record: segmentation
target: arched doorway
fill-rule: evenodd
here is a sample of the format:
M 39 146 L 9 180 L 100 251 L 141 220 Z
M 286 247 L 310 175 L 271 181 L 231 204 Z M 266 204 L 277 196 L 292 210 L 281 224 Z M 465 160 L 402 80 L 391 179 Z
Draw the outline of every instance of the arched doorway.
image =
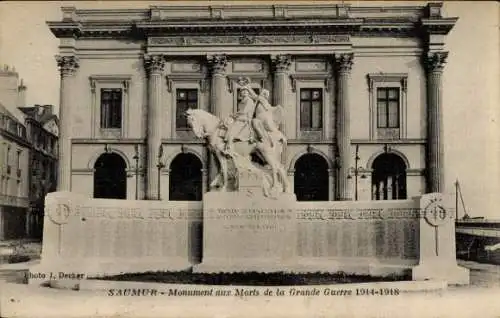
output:
M 188 154 L 178 154 L 173 160 L 170 165 L 169 196 L 169 200 L 176 201 L 202 201 L 202 176 L 201 174 L 202 164 L 198 157 L 192 154 L 186 153 Z
M 295 164 L 294 185 L 294 190 L 298 201 L 328 201 L 329 197 L 328 168 L 328 164 L 324 158 L 317 154 L 305 154 L 298 159 Z
M 119 155 L 115 153 L 105 153 L 98 158 L 94 166 L 94 198 L 122 199 L 126 199 L 126 164 L 124 159 Z
M 372 200 L 388 200 L 407 199 L 406 181 L 406 165 L 403 159 L 396 154 L 386 153 L 378 156 L 374 161 L 372 165 L 373 172 L 372 175 Z

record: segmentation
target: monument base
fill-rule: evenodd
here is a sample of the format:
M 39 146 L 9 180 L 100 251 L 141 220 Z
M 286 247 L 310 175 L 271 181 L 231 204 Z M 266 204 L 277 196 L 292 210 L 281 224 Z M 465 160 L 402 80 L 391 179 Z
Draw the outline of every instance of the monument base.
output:
M 327 273 L 332 274 L 339 273 L 343 273 L 347 275 L 357 275 L 378 277 L 395 276 L 407 276 L 411 275 L 414 265 L 413 261 L 393 263 L 389 262 L 380 262 L 379 260 L 371 258 L 364 259 L 340 258 L 296 258 L 291 260 L 273 259 L 255 259 L 241 258 L 237 259 L 217 258 L 204 258 L 203 263 L 193 266 L 193 272 L 198 273 L 241 273 L 245 272 L 274 273 L 278 272 L 299 274 L 316 273 Z
M 295 209 L 296 199 L 294 194 L 281 194 L 275 198 L 270 198 L 261 194 L 261 189 L 247 191 L 231 192 L 209 192 L 204 196 L 203 207 L 203 254 L 202 263 L 195 266 L 193 271 L 210 273 L 219 272 L 283 272 L 293 268 L 292 264 L 295 257 L 296 247 L 296 220 Z
M 259 259 L 249 259 L 243 258 L 239 259 L 215 258 L 208 258 L 203 260 L 203 263 L 193 266 L 193 273 L 209 273 L 213 274 L 218 273 L 246 273 L 250 272 L 265 273 L 274 273 L 278 272 L 291 273 L 296 272 L 297 266 L 294 262 L 288 262 L 278 259 L 273 260 L 267 259 L 257 260 Z
M 295 273 L 312 273 L 316 272 L 327 273 L 344 273 L 350 275 L 364 275 L 376 277 L 395 276 L 401 276 L 410 274 L 414 261 L 407 261 L 397 260 L 397 262 L 389 260 L 385 262 L 375 258 L 327 258 L 320 257 L 316 258 L 300 258 L 295 267 Z
M 460 285 L 468 285 L 470 282 L 470 275 L 469 270 L 463 267 L 459 266 L 454 262 L 432 261 L 426 261 L 413 268 L 412 273 L 412 280 L 442 280 L 446 282 L 451 285 L 455 284 Z

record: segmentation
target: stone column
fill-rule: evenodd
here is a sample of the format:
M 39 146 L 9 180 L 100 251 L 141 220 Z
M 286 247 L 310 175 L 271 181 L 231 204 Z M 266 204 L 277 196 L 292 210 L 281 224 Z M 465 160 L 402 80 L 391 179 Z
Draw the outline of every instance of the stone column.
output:
M 162 96 L 163 90 L 162 79 L 166 61 L 165 56 L 161 55 L 144 55 L 145 68 L 148 75 L 148 88 L 147 131 L 147 155 L 146 184 L 146 199 L 153 200 L 158 200 L 158 191 L 159 187 L 158 172 L 157 166 L 160 153 L 160 149 L 162 134 L 162 125 L 165 124 L 161 121 L 162 107 Z
M 444 145 L 442 139 L 442 112 L 441 108 L 442 98 L 442 72 L 449 52 L 435 52 L 429 53 L 425 56 L 425 64 L 427 71 L 427 125 L 428 129 L 427 144 L 428 148 L 427 153 L 427 176 L 428 192 L 444 192 Z
M 225 117 L 232 113 L 232 108 L 228 112 L 227 106 L 223 102 L 223 97 L 227 86 L 226 73 L 227 59 L 226 55 L 208 55 L 207 58 L 209 66 L 211 73 L 211 109 L 212 113 L 220 118 Z
M 227 87 L 226 69 L 227 63 L 227 56 L 223 54 L 221 55 L 208 55 L 207 58 L 208 65 L 211 73 L 211 89 L 210 102 L 211 112 L 218 117 L 222 119 L 226 117 L 232 113 L 232 103 L 224 103 L 224 97 Z M 217 169 L 214 155 L 209 152 L 208 155 L 208 176 L 207 185 L 213 181 L 217 173 Z
M 207 178 L 208 177 L 207 170 L 207 169 L 201 169 L 202 181 L 202 194 L 205 194 L 207 191 L 208 182 Z
M 279 128 L 284 135 L 288 137 L 286 129 L 286 122 L 287 118 L 286 115 L 287 107 L 289 107 L 286 99 L 287 95 L 287 78 L 291 63 L 291 55 L 276 55 L 271 57 L 272 64 L 274 73 L 273 76 L 273 85 L 274 105 L 281 105 L 285 110 L 285 116 Z M 286 146 L 283 149 L 281 157 L 281 161 L 283 165 L 286 165 L 287 159 L 287 151 Z
M 348 53 L 346 54 L 341 54 L 335 57 L 335 61 L 337 72 L 337 109 L 336 124 L 337 138 L 339 166 L 337 178 L 338 180 L 338 200 L 352 200 L 352 190 L 349 184 L 348 176 L 351 165 L 351 147 L 350 124 L 349 87 L 349 77 L 353 62 L 353 53 Z
M 71 191 L 71 141 L 71 108 L 75 97 L 73 93 L 74 89 L 74 75 L 79 66 L 79 59 L 75 56 L 55 56 L 59 68 L 61 77 L 60 92 L 59 123 L 60 121 L 59 134 L 59 157 L 57 183 L 57 191 Z

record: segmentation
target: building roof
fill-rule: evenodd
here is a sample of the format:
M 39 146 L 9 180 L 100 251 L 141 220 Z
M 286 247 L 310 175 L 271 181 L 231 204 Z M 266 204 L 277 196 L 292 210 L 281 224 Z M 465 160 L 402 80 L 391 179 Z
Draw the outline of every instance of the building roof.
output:
M 43 125 L 53 119 L 55 119 L 55 120 L 58 125 L 58 119 L 57 115 L 53 113 L 53 106 L 51 105 L 35 105 L 31 107 L 19 107 L 18 109 L 28 116 L 28 118 L 33 119 Z M 41 108 L 42 112 L 39 112 Z
M 16 122 L 22 125 L 24 124 L 20 121 L 18 119 L 14 114 L 1 103 L 0 104 L 0 114 L 2 114 L 6 115 Z
M 1 119 L 0 124 L 0 134 L 3 136 L 15 141 L 16 142 L 27 147 L 31 146 L 27 138 L 25 125 L 14 115 L 12 113 L 7 107 L 0 103 L 0 115 Z M 9 118 L 5 121 L 5 117 Z M 13 122 L 16 125 L 12 125 Z

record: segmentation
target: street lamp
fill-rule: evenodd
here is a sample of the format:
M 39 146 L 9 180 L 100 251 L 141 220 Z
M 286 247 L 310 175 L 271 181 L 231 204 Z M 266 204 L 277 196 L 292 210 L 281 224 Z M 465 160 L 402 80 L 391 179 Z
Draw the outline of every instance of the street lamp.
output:
M 350 169 L 353 173 L 355 178 L 355 201 L 359 200 L 358 199 L 358 176 L 361 175 L 359 176 L 363 179 L 367 178 L 366 177 L 364 174 L 359 175 L 361 174 L 360 173 L 364 170 L 363 167 L 358 166 L 358 163 L 360 159 L 359 154 L 359 145 L 356 145 L 355 160 L 355 167 Z M 351 175 L 349 175 L 348 178 L 349 180 L 351 177 Z
M 158 157 L 158 161 L 157 165 L 158 171 L 158 195 L 157 193 L 158 200 L 161 200 L 161 184 L 160 180 L 161 174 L 161 169 L 165 167 L 165 166 L 161 161 L 163 154 L 163 147 L 161 143 L 159 147 Z
M 138 200 L 138 190 L 139 178 L 138 180 L 139 172 L 139 164 L 138 166 L 139 160 L 139 156 L 138 145 L 134 145 L 134 148 L 135 154 L 133 157 L 133 158 L 135 161 L 135 183 L 135 200 Z

